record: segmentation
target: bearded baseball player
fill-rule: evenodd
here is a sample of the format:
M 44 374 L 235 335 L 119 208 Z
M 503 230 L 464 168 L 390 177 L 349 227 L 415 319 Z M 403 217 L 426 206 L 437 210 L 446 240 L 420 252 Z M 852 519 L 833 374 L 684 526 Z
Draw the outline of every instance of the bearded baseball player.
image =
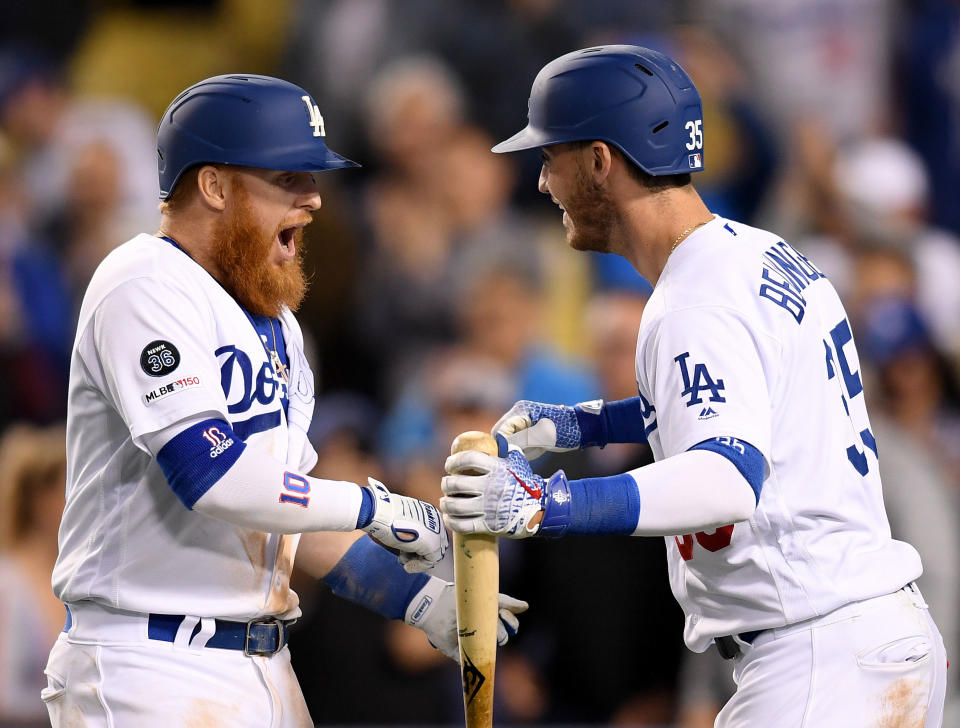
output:
M 67 434 L 67 492 L 52 587 L 67 608 L 66 625 L 50 655 L 43 694 L 53 725 L 158 727 L 202 725 L 312 727 L 287 647 L 289 628 L 301 612 L 289 582 L 293 560 L 339 594 L 386 616 L 419 626 L 439 649 L 458 660 L 453 585 L 423 572 L 440 559 L 448 543 L 438 512 L 430 504 L 394 494 L 374 479 L 366 485 L 320 479 L 309 472 L 318 458 L 306 438 L 314 403 L 313 375 L 304 354 L 302 331 L 292 313 L 305 295 L 301 232 L 321 203 L 313 173 L 357 165 L 326 148 L 324 120 L 309 93 L 290 83 L 261 75 L 225 75 L 204 80 L 181 93 L 166 110 L 157 132 L 162 219 L 159 233 L 138 235 L 109 254 L 96 271 L 83 300 L 71 364 Z M 501 595 L 501 644 L 527 605 Z
M 672 591 L 685 612 L 684 638 L 690 649 L 702 653 L 712 642 L 732 663 L 738 690 L 715 720 L 721 728 L 827 726 L 941 726 L 947 661 L 941 637 L 913 580 L 921 574 L 920 556 L 910 545 L 892 539 L 882 500 L 877 443 L 871 433 L 857 354 L 848 318 L 832 285 L 819 269 L 780 236 L 711 214 L 691 184 L 690 174 L 704 169 L 701 96 L 678 63 L 653 50 L 623 45 L 591 48 L 564 55 L 543 67 L 532 85 L 527 128 L 492 149 L 495 153 L 542 148 L 539 189 L 561 207 L 568 241 L 573 248 L 622 255 L 655 287 L 641 319 L 636 356 L 637 397 L 613 402 L 592 401 L 571 407 L 525 401 L 517 402 L 493 428 L 501 441 L 502 459 L 468 451 L 450 457 L 448 473 L 471 469 L 482 474 L 446 476 L 441 507 L 448 527 L 462 533 L 485 532 L 516 538 L 602 533 L 666 537 Z M 615 442 L 649 442 L 655 463 L 614 477 L 568 481 L 562 470 L 545 479 L 531 472 L 527 458 Z

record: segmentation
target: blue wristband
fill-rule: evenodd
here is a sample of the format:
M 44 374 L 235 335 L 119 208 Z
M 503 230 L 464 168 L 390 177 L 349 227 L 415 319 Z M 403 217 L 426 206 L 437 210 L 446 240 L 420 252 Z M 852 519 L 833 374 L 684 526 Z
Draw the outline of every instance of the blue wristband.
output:
M 430 578 L 426 573 L 408 574 L 399 563 L 396 556 L 368 537 L 363 537 L 353 544 L 323 580 L 336 595 L 358 604 L 389 619 L 402 619 L 410 602 Z
M 570 525 L 571 503 L 570 489 L 564 471 L 559 470 L 550 477 L 545 485 L 543 500 L 544 514 L 537 534 L 547 538 L 558 538 L 563 536 Z
M 369 525 L 373 517 L 375 509 L 375 502 L 372 490 L 368 487 L 361 487 L 362 500 L 358 515 L 357 525 L 356 528 L 361 529 Z
M 601 448 L 610 443 L 647 443 L 647 437 L 644 424 L 643 413 L 647 410 L 640 396 L 603 403 L 599 412 L 593 413 L 578 405 L 574 408 L 581 434 L 581 447 L 599 446 Z
M 635 480 L 627 473 L 601 478 L 590 478 L 568 481 L 562 470 L 556 472 L 545 485 L 544 514 L 538 534 L 548 538 L 557 538 L 567 534 L 607 534 L 630 535 L 635 531 L 640 511 L 640 495 Z

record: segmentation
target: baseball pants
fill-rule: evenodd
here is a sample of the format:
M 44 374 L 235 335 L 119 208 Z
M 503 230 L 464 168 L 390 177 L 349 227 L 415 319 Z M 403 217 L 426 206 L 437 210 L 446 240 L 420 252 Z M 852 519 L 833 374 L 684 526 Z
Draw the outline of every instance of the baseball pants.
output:
M 942 724 L 947 664 L 944 643 L 917 588 L 911 585 L 892 594 L 850 604 L 825 616 L 759 634 L 752 644 L 740 643 L 741 653 L 734 661 L 734 676 L 738 689 L 716 718 L 715 728 L 754 728 L 758 726 L 776 726 L 780 728 L 883 728 L 939 728 Z
M 176 728 L 217 726 L 247 728 L 313 728 L 312 723 L 286 647 L 271 656 L 246 656 L 243 651 L 189 646 L 189 633 L 177 644 L 147 638 L 146 615 L 114 615 L 103 611 L 79 610 L 69 631 L 61 634 L 53 647 L 45 670 L 49 684 L 40 694 L 48 709 L 53 728 L 81 725 L 90 728 Z

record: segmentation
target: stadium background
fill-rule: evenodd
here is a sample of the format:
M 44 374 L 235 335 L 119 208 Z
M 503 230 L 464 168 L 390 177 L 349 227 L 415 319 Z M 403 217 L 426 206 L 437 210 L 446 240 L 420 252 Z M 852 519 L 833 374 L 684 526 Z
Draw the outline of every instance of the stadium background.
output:
M 395 489 L 436 502 L 443 456 L 457 431 L 486 428 L 518 397 L 569 403 L 633 395 L 633 345 L 648 285 L 618 259 L 576 254 L 566 247 L 557 209 L 536 191 L 539 155 L 494 156 L 488 147 L 523 126 L 530 81 L 543 63 L 571 49 L 625 41 L 664 50 L 684 64 L 703 94 L 706 171 L 694 181 L 713 211 L 778 232 L 813 259 L 841 291 L 858 336 L 892 530 L 921 549 L 926 571 L 920 583 L 953 656 L 958 642 L 960 427 L 957 371 L 960 356 L 960 3 L 946 0 L 42 0 L 5 6 L 0 35 L 0 428 L 6 432 L 0 451 L 0 726 L 44 725 L 42 667 L 63 615 L 48 587 L 63 488 L 62 424 L 69 353 L 79 302 L 89 276 L 105 253 L 137 232 L 157 229 L 154 128 L 166 104 L 181 88 L 223 71 L 265 73 L 290 79 L 312 92 L 325 118 L 328 143 L 364 168 L 321 177 L 323 206 L 306 236 L 312 288 L 300 315 L 319 380 L 313 438 L 327 477 L 359 480 L 375 474 Z M 682 647 L 680 611 L 668 592 L 662 542 L 655 539 L 569 539 L 549 544 L 502 544 L 502 588 L 532 603 L 517 640 L 501 653 L 497 671 L 498 721 L 504 725 L 708 726 L 731 688 L 728 667 L 714 653 L 693 656 Z M 422 633 L 341 602 L 300 574 L 296 584 L 305 611 L 291 646 L 303 689 L 318 725 L 458 725 L 461 714 L 457 668 L 428 646 Z M 615 446 L 538 465 L 543 473 L 562 465 L 571 476 L 620 472 L 651 459 L 645 447 Z M 955 709 L 945 725 L 960 725 Z

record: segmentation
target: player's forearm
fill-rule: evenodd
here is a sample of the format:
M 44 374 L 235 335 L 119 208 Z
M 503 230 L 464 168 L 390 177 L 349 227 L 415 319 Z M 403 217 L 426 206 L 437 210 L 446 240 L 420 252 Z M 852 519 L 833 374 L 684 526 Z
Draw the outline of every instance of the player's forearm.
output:
M 730 460 L 714 452 L 702 450 L 693 450 L 620 475 L 567 481 L 561 470 L 546 483 L 545 507 L 539 533 L 547 537 L 557 537 L 569 534 L 609 534 L 661 536 L 705 530 L 748 519 L 756 504 L 754 493 L 747 480 Z
M 641 506 L 633 535 L 648 536 L 665 536 L 702 531 L 749 519 L 756 507 L 756 495 L 745 477 L 731 461 L 717 453 L 703 450 L 691 450 L 629 472 L 636 484 Z
M 357 539 L 364 537 L 363 531 L 356 530 L 349 532 L 304 532 L 299 540 L 296 555 L 296 564 L 298 568 L 318 580 L 323 579 L 336 565 Z
M 255 530 L 273 533 L 297 533 L 313 531 L 351 531 L 357 528 L 363 498 L 360 486 L 351 482 L 325 480 L 293 472 L 271 457 L 247 447 L 230 468 L 193 505 L 193 509 L 207 515 Z
M 353 543 L 322 579 L 337 596 L 360 605 L 389 619 L 402 619 L 411 600 L 432 577 L 422 573 L 408 574 L 398 562 L 396 556 L 370 538 L 364 536 Z

